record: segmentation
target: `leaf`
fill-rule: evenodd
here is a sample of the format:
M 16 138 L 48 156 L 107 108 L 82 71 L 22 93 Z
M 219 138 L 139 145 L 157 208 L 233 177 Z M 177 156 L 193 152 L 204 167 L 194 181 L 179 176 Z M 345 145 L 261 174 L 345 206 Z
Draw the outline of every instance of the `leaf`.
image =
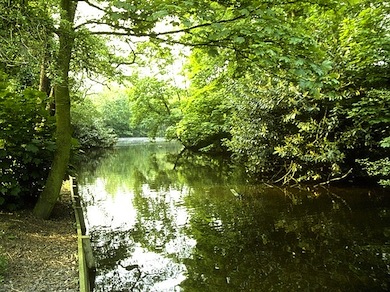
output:
M 239 11 L 241 15 L 246 16 L 247 16 L 251 13 L 250 12 L 248 9 L 244 8 L 245 9 L 242 9 Z
M 10 195 L 14 196 L 18 196 L 21 190 L 21 189 L 18 185 L 14 185 L 10 192 Z
M 380 143 L 379 143 L 381 147 L 385 148 L 389 148 L 390 146 L 390 136 L 388 137 L 387 137 L 380 141 Z
M 36 153 L 40 150 L 39 149 L 36 145 L 32 144 L 27 144 L 25 147 L 26 151 L 34 153 Z
M 241 44 L 245 42 L 245 38 L 243 37 L 237 36 L 239 37 L 235 37 L 234 40 L 235 43 Z
M 333 63 L 333 62 L 329 60 L 326 60 L 322 62 L 321 66 L 323 71 L 327 72 L 328 71 L 332 69 Z
M 115 12 L 112 12 L 111 11 L 110 16 L 113 21 L 117 21 L 121 19 L 122 17 L 123 16 L 119 13 Z
M 152 19 L 155 20 L 157 20 L 163 18 L 168 15 L 169 15 L 168 11 L 164 10 L 162 10 L 160 11 L 154 12 L 152 15 Z
M 304 41 L 300 38 L 296 37 L 292 37 L 291 39 L 290 37 L 289 43 L 294 45 L 300 43 L 301 43 Z

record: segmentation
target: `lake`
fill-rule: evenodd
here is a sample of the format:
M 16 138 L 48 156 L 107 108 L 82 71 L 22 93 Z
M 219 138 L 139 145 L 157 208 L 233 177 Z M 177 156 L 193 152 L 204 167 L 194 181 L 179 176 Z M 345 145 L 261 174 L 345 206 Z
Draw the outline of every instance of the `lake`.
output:
M 180 144 L 160 140 L 154 144 L 145 139 L 122 139 L 118 147 L 97 161 L 91 161 L 92 169 L 87 163 L 80 168 L 78 180 L 87 227 L 98 266 L 95 291 L 323 291 L 389 291 L 390 284 L 390 194 L 382 189 L 354 187 L 342 188 L 282 188 L 265 184 L 251 183 L 241 167 L 230 164 L 228 160 L 199 154 L 181 152 Z

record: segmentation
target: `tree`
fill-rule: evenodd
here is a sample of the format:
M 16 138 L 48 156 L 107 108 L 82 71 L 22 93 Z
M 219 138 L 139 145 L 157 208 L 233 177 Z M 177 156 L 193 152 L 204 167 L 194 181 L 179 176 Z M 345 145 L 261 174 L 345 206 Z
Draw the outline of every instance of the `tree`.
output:
M 142 11 L 141 15 L 131 10 L 131 7 L 127 6 L 122 7 L 130 9 L 126 12 L 126 15 L 117 13 L 113 7 L 119 8 L 127 3 L 117 1 L 113 1 L 111 6 L 105 8 L 92 3 L 88 1 L 82 1 L 99 11 L 105 15 L 101 18 L 87 20 L 83 23 L 77 26 L 75 24 L 75 17 L 78 1 L 68 0 L 60 0 L 58 4 L 59 18 L 59 28 L 54 30 L 58 37 L 58 49 L 54 58 L 55 62 L 55 83 L 54 87 L 56 108 L 55 112 L 56 118 L 56 151 L 51 169 L 44 189 L 34 209 L 34 214 L 39 217 L 48 218 L 58 198 L 61 186 L 67 167 L 69 159 L 71 144 L 71 129 L 70 108 L 71 82 L 69 75 L 73 65 L 81 64 L 82 66 L 89 65 L 89 69 L 107 71 L 113 72 L 112 69 L 121 64 L 129 63 L 122 57 L 118 58 L 113 54 L 109 55 L 105 50 L 106 63 L 100 61 L 98 64 L 107 64 L 109 58 L 113 66 L 103 66 L 103 68 L 91 68 L 88 58 L 76 58 L 77 49 L 82 45 L 92 45 L 91 39 L 93 34 L 100 35 L 119 35 L 136 37 L 147 35 L 153 27 L 160 17 L 157 17 L 151 21 L 145 18 L 151 15 L 151 9 L 146 10 L 147 7 L 137 7 L 137 11 Z M 95 24 L 107 25 L 112 29 L 108 32 L 99 31 L 91 33 L 90 26 Z M 130 17 L 128 23 L 129 27 L 121 24 L 120 17 Z M 72 60 L 81 62 L 72 64 Z M 54 12 L 51 17 L 56 20 Z M 38 1 L 34 5 L 42 4 Z M 139 6 L 143 3 L 137 3 Z M 151 4 L 144 4 L 148 6 Z
M 129 100 L 127 96 L 124 92 L 114 92 L 114 94 L 108 94 L 107 98 L 99 102 L 98 107 L 102 114 L 103 123 L 108 127 L 112 129 L 118 137 L 129 137 L 137 135 L 137 129 L 130 128 L 130 121 L 132 114 L 130 108 L 130 104 Z
M 0 28 L 1 51 L 0 54 L 0 69 L 10 77 L 17 88 L 21 89 L 39 84 L 39 78 L 40 64 L 46 54 L 50 52 L 45 49 L 49 46 L 49 41 L 50 31 L 52 24 L 46 5 L 35 5 L 38 1 L 30 1 L 16 0 L 12 1 L 2 0 L 0 3 L 0 19 L 1 17 Z
M 238 17 L 235 22 L 218 23 L 219 31 L 213 30 L 216 25 L 199 29 L 190 36 L 200 43 L 208 38 L 216 39 L 214 50 L 207 50 L 216 60 L 221 53 L 226 59 L 225 73 L 233 77 L 224 84 L 226 98 L 230 100 L 233 119 L 229 119 L 232 139 L 228 144 L 230 150 L 246 164 L 250 173 L 257 175 L 269 174 L 276 180 L 285 182 L 311 180 L 330 180 L 337 177 L 343 177 L 352 168 L 356 169 L 355 175 L 359 173 L 355 160 L 369 153 L 375 157 L 381 139 L 387 137 L 386 114 L 380 113 L 388 101 L 386 93 L 384 99 L 370 93 L 371 88 L 380 88 L 386 91 L 389 78 L 388 55 L 388 20 L 385 16 L 389 7 L 383 2 L 373 5 L 366 1 L 336 1 L 325 5 L 319 0 L 310 3 L 275 1 L 267 8 L 258 3 L 245 7 L 248 17 Z M 365 96 L 371 96 L 371 109 L 363 110 L 366 115 L 351 115 Z M 369 125 L 365 119 L 375 119 L 381 115 L 381 122 Z M 217 38 L 218 34 L 224 34 L 224 39 Z
M 231 79 L 226 72 L 226 60 L 223 54 L 216 56 L 211 56 L 206 52 L 200 49 L 194 49 L 191 54 L 186 68 L 187 76 L 191 82 L 186 95 L 181 102 L 181 107 L 183 115 L 179 122 L 174 126 L 174 134 L 177 138 L 187 149 L 195 150 L 222 151 L 222 140 L 230 138 L 228 121 L 230 113 L 230 103 L 227 97 L 228 86 L 227 85 Z
M 34 214 L 39 217 L 44 218 L 49 217 L 58 198 L 62 184 L 67 168 L 70 156 L 71 142 L 71 137 L 70 98 L 69 78 L 70 64 L 75 36 L 74 31 L 73 24 L 77 6 L 77 2 L 70 0 L 61 0 L 60 5 L 60 26 L 58 31 L 59 45 L 56 68 L 58 71 L 58 82 L 55 86 L 56 124 L 56 132 L 55 136 L 56 142 L 56 150 L 50 172 L 44 189 L 39 198 L 37 203 L 34 208 Z
M 91 40 L 91 35 L 108 35 L 123 36 L 127 42 L 131 45 L 130 37 L 145 37 L 149 36 L 157 39 L 158 34 L 153 31 L 156 23 L 168 15 L 165 10 L 160 10 L 167 7 L 164 1 L 153 3 L 135 1 L 131 3 L 119 1 L 111 1 L 107 7 L 105 2 L 97 1 L 93 3 L 89 1 L 82 1 L 101 15 L 86 20 L 82 24 L 75 25 L 75 17 L 78 1 L 70 0 L 60 0 L 58 4 L 59 16 L 59 27 L 56 31 L 58 38 L 58 48 L 55 59 L 55 71 L 56 75 L 54 88 L 56 109 L 56 151 L 51 169 L 44 189 L 34 209 L 34 214 L 39 217 L 45 218 L 49 217 L 59 195 L 61 185 L 65 174 L 69 159 L 71 144 L 70 97 L 71 85 L 69 76 L 72 60 L 81 60 L 82 65 L 88 62 L 88 53 L 86 58 L 79 59 L 75 58 L 78 44 L 87 44 L 93 47 Z M 114 72 L 113 68 L 126 64 L 134 63 L 134 58 L 118 57 L 105 50 L 104 61 L 99 60 L 98 64 L 110 64 L 113 66 L 103 66 L 103 71 Z M 109 31 L 99 30 L 94 30 L 95 26 L 109 27 Z M 130 45 L 131 56 L 135 57 L 135 53 Z M 94 68 L 96 73 L 101 67 Z M 51 18 L 56 19 L 54 12 Z
M 131 109 L 132 113 L 131 122 L 133 126 L 137 125 L 145 128 L 149 137 L 153 138 L 164 135 L 165 130 L 176 123 L 181 114 L 178 106 L 180 101 L 181 90 L 170 85 L 167 81 L 159 80 L 157 78 L 149 77 L 141 78 L 137 76 L 132 76 L 132 86 L 128 93 L 131 105 Z

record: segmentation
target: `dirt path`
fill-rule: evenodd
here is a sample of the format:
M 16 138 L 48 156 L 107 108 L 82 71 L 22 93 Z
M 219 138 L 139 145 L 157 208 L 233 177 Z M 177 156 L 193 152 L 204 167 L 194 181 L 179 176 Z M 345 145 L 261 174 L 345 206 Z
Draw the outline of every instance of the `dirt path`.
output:
M 72 291 L 79 291 L 78 276 L 77 237 L 74 215 L 69 195 L 65 194 L 57 204 L 53 212 L 53 217 L 49 220 L 41 220 L 32 216 L 31 211 L 26 211 L 10 213 L 4 213 L 0 212 L 0 246 L 8 262 L 8 269 L 4 283 L 0 283 L 0 292 L 23 291 L 23 292 Z

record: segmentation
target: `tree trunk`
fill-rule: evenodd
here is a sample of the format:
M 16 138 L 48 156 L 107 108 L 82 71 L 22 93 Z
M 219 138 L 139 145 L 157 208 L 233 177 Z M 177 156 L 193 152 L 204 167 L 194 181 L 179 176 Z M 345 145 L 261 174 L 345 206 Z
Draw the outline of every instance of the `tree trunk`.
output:
M 49 96 L 50 92 L 50 82 L 48 77 L 47 76 L 47 71 L 46 73 L 47 65 L 47 59 L 45 56 L 42 61 L 41 67 L 40 70 L 40 76 L 39 91 L 44 92 Z
M 69 161 L 71 142 L 70 103 L 70 98 L 68 76 L 74 40 L 74 34 L 73 25 L 74 17 L 77 5 L 77 2 L 72 0 L 61 0 L 61 22 L 58 35 L 60 44 L 58 54 L 57 63 L 57 67 L 59 74 L 59 82 L 55 86 L 56 122 L 56 150 L 50 172 L 46 182 L 45 187 L 38 200 L 33 211 L 35 216 L 45 219 L 49 218 L 54 206 L 58 199 Z

